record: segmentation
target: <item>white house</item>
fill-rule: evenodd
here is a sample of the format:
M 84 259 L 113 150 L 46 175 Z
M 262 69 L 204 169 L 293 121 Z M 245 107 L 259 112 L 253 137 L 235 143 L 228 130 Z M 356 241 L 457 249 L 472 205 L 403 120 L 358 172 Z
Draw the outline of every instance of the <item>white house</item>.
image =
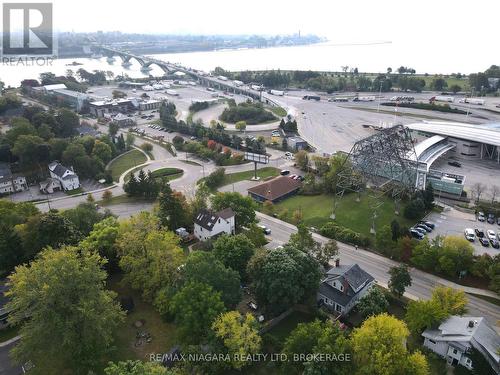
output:
M 421 334 L 424 338 L 424 346 L 446 359 L 448 363 L 454 366 L 460 364 L 470 369 L 474 366 L 469 356 L 470 351 L 473 347 L 480 352 L 490 364 L 497 374 L 500 373 L 499 356 L 498 349 L 500 346 L 500 337 L 493 328 L 486 323 L 483 317 L 471 317 L 451 316 L 439 325 L 438 329 L 427 329 Z
M 4 163 L 0 163 L 0 194 L 7 194 L 27 190 L 28 186 L 27 187 L 26 177 L 22 176 L 13 175 L 8 164 Z
M 360 267 L 358 264 L 346 265 L 340 265 L 337 258 L 336 265 L 326 272 L 326 276 L 321 283 L 317 295 L 317 301 L 325 306 L 325 307 L 339 316 L 347 314 L 356 304 L 370 289 L 374 283 L 374 278 Z
M 55 179 L 59 181 L 61 185 L 63 190 L 68 191 L 78 189 L 80 186 L 78 175 L 74 171 L 63 166 L 59 162 L 55 161 L 48 165 L 51 178 Z
M 235 234 L 235 214 L 231 208 L 227 208 L 215 213 L 207 210 L 203 210 L 198 213 L 194 222 L 194 235 L 201 241 L 206 241 L 224 233 L 229 234 Z

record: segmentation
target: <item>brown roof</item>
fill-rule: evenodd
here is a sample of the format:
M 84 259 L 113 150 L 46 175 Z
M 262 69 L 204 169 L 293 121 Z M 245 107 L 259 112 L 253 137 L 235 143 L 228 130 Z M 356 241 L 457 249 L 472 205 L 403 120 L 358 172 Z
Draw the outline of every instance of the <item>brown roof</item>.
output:
M 233 210 L 229 207 L 228 207 L 216 213 L 216 215 L 217 215 L 222 218 L 226 220 L 234 216 L 235 216 L 235 214 Z
M 287 176 L 279 176 L 262 184 L 261 184 L 248 189 L 248 192 L 262 197 L 268 200 L 273 201 L 283 196 L 300 188 L 302 184 L 300 180 L 295 180 Z

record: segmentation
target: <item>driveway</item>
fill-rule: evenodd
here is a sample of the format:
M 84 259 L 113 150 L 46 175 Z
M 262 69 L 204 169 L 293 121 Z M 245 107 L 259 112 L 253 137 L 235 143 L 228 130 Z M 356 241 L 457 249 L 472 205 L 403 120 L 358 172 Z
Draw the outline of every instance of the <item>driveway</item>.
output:
M 22 374 L 21 366 L 17 366 L 13 364 L 9 356 L 9 351 L 14 347 L 15 343 L 10 344 L 2 347 L 0 347 L 0 375 L 18 375 Z

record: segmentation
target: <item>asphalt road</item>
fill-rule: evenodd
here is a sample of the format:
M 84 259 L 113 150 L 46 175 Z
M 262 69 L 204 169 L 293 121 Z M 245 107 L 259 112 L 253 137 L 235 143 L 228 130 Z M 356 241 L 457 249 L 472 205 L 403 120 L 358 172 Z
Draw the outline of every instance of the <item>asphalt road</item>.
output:
M 12 363 L 9 356 L 9 351 L 14 347 L 15 343 L 10 344 L 2 347 L 0 347 L 0 375 L 18 375 L 22 374 L 21 366 L 17 366 Z
M 388 272 L 390 268 L 399 264 L 399 263 L 371 252 L 360 249 L 357 250 L 352 246 L 338 242 L 339 248 L 339 256 L 341 263 L 348 264 L 357 263 L 364 269 L 373 276 L 380 285 L 387 287 L 389 276 Z M 410 272 L 412 279 L 412 284 L 404 295 L 412 299 L 426 299 L 430 298 L 432 289 L 439 285 L 451 286 L 456 289 L 463 289 L 467 291 L 474 291 L 474 288 L 467 288 L 416 269 L 412 268 Z M 291 234 L 296 232 L 296 227 L 290 224 L 260 213 L 256 213 L 260 222 L 270 228 L 272 241 L 268 247 L 274 248 L 287 242 Z M 497 322 L 500 318 L 500 310 L 497 306 L 482 299 L 473 296 L 469 294 L 468 314 L 471 316 L 484 316 L 492 327 L 500 332 Z M 313 234 L 314 239 L 321 243 L 326 243 L 328 239 L 318 234 Z M 496 296 L 492 291 L 491 296 Z

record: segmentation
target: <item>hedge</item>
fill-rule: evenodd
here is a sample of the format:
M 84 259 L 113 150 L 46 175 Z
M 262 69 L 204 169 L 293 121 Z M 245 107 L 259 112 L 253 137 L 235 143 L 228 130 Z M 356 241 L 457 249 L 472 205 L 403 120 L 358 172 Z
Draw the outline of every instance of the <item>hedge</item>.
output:
M 334 239 L 339 241 L 348 243 L 364 247 L 369 246 L 370 242 L 369 238 L 361 234 L 350 229 L 337 224 L 333 222 L 329 222 L 324 225 L 319 230 L 320 234 L 326 237 Z

